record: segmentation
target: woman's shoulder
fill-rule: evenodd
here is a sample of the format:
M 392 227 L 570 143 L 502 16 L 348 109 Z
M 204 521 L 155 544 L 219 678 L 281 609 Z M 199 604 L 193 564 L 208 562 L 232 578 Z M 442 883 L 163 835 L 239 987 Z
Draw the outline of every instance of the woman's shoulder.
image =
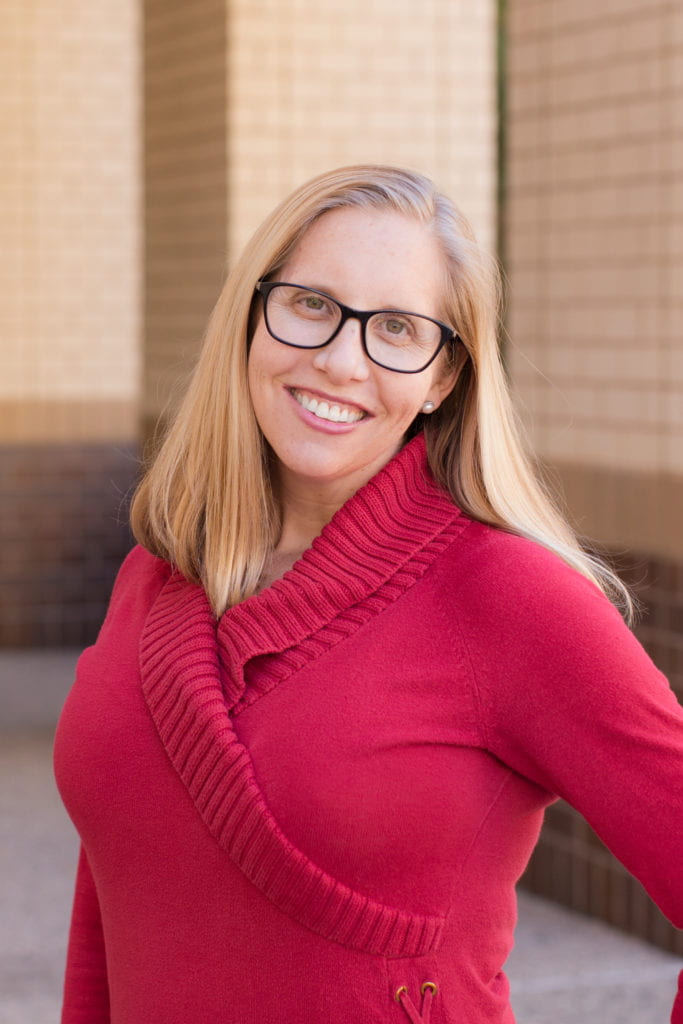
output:
M 169 563 L 157 557 L 138 544 L 128 553 L 120 567 L 115 580 L 109 604 L 105 625 L 123 618 L 127 623 L 138 617 L 145 616 L 159 592 L 174 571 Z
M 173 569 L 169 562 L 152 554 L 150 551 L 138 543 L 133 546 L 124 559 L 120 568 L 120 572 L 129 571 L 160 575 L 165 574 L 166 579 Z
M 557 552 L 537 541 L 509 530 L 487 524 L 464 516 L 467 528 L 462 531 L 462 543 L 458 549 L 454 547 L 452 553 L 458 559 L 466 560 L 486 575 L 497 575 L 508 572 L 513 578 L 532 576 L 536 574 L 584 578 L 561 558 Z
M 660 698 L 668 686 L 616 608 L 597 584 L 563 561 L 558 554 L 531 540 L 474 522 L 465 532 L 459 552 L 453 545 L 449 552 L 450 566 L 444 566 L 439 601 L 449 609 L 453 626 L 467 652 L 482 694 L 496 695 L 494 699 L 517 701 L 522 693 L 534 691 L 556 701 L 560 692 L 577 693 L 584 687 L 586 703 L 595 699 L 595 690 L 619 700 L 625 679 L 636 680 L 641 692 L 652 692 Z
M 623 628 L 623 621 L 619 612 L 595 583 L 568 563 L 556 552 L 529 538 L 472 520 L 456 541 L 445 554 L 443 567 L 445 584 L 469 617 L 478 616 L 490 621 L 492 617 L 500 624 L 506 621 L 513 623 L 545 621 L 576 625 L 589 621 L 607 623 Z
M 165 582 L 173 571 L 172 566 L 166 561 L 154 555 L 140 544 L 136 544 L 128 553 L 124 559 L 118 571 L 114 586 L 113 594 L 127 585 L 141 586 L 153 584 L 157 582 Z

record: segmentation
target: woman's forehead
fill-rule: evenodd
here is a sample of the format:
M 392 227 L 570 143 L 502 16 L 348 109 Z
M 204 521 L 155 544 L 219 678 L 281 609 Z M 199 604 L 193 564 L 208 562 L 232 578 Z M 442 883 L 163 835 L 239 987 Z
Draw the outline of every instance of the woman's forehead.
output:
M 316 287 L 357 308 L 392 306 L 416 308 L 433 307 L 440 303 L 443 272 L 441 251 L 430 227 L 417 219 L 396 211 L 372 208 L 342 207 L 322 214 L 305 232 L 278 275 L 281 279 Z

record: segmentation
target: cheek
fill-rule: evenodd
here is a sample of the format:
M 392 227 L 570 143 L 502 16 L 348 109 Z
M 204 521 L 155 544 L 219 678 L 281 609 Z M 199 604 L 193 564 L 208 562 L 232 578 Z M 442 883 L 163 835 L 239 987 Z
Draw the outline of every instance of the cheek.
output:
M 248 371 L 250 378 L 253 373 L 258 372 L 258 368 L 265 358 L 267 335 L 266 336 L 262 318 L 260 318 L 252 335 L 248 350 Z
M 253 334 L 248 356 L 248 375 L 250 386 L 268 381 L 273 381 L 279 376 L 292 371 L 303 359 L 301 350 L 287 346 L 276 341 L 269 335 L 261 317 Z
M 278 353 L 275 349 L 270 338 L 259 323 L 253 336 L 249 350 L 247 372 L 252 401 L 256 404 L 259 396 L 269 380 L 277 370 L 277 359 Z
M 432 381 L 420 379 L 421 375 L 418 375 L 414 378 L 399 378 L 395 384 L 385 389 L 384 402 L 386 408 L 397 418 L 411 422 L 419 412 L 431 385 Z
M 247 378 L 252 407 L 262 431 L 264 426 L 263 419 L 267 418 L 269 405 L 267 392 L 268 388 L 267 370 L 269 362 L 263 340 L 256 331 L 253 337 L 249 352 L 247 370 Z

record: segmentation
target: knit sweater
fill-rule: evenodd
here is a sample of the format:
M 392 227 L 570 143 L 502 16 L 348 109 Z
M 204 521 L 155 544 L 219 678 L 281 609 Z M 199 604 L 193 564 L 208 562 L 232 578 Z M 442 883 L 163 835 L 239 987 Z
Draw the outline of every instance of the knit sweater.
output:
M 683 712 L 665 681 L 599 590 L 542 546 L 464 517 L 428 472 L 423 438 L 416 438 L 342 507 L 295 566 L 280 581 L 214 619 L 204 590 L 138 546 L 120 570 L 100 638 L 83 654 L 56 733 L 55 762 L 59 789 L 82 840 L 68 956 L 62 1024 L 417 1024 L 512 1024 L 508 984 L 502 969 L 513 942 L 515 887 L 538 837 L 545 807 L 560 795 L 578 809 L 675 924 L 682 927 Z M 683 1024 L 680 995 L 671 1021 Z

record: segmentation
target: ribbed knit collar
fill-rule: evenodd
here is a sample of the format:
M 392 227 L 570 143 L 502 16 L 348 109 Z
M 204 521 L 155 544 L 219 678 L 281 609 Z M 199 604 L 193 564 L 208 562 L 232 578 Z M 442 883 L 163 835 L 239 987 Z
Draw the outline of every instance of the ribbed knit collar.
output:
M 261 593 L 232 608 L 216 622 L 203 589 L 186 581 L 178 572 L 171 575 L 150 610 L 141 639 L 140 661 L 144 696 L 166 751 L 212 835 L 253 883 L 282 910 L 322 936 L 354 948 L 385 955 L 420 955 L 437 947 L 443 920 L 388 907 L 347 887 L 323 871 L 285 838 L 261 794 L 247 749 L 240 743 L 232 723 L 235 714 L 393 602 L 421 577 L 436 557 L 468 523 L 428 471 L 424 439 L 419 435 L 337 512 L 292 570 Z M 259 668 L 250 675 L 248 662 Z
M 419 554 L 459 516 L 458 510 L 428 472 L 424 439 L 421 434 L 406 446 L 392 461 L 362 488 L 336 514 L 290 571 L 260 594 L 230 609 L 219 622 L 218 635 L 221 657 L 233 685 L 233 697 L 238 700 L 243 686 L 242 665 L 253 656 L 285 650 L 313 635 L 344 611 L 376 592 L 397 573 L 406 573 L 415 581 L 425 569 Z

